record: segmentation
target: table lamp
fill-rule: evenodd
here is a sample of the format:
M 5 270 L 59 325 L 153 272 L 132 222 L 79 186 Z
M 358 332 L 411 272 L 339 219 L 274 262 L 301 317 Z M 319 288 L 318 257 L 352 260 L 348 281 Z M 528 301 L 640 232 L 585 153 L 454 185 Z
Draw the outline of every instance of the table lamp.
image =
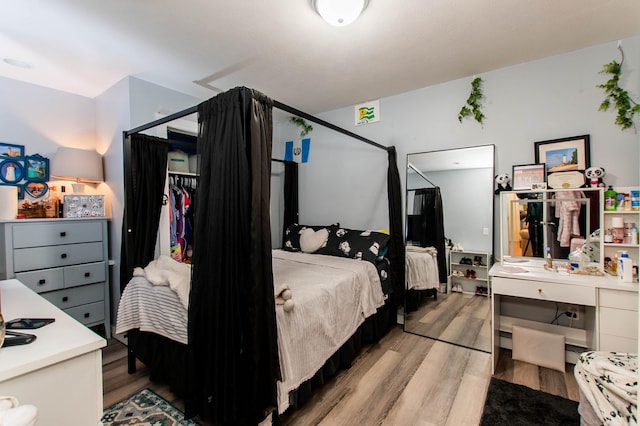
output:
M 103 181 L 103 176 L 102 157 L 94 150 L 88 150 L 64 147 L 59 147 L 52 161 L 51 170 L 51 175 L 58 179 L 76 181 L 72 185 L 74 193 L 84 193 L 84 183 L 99 183 Z

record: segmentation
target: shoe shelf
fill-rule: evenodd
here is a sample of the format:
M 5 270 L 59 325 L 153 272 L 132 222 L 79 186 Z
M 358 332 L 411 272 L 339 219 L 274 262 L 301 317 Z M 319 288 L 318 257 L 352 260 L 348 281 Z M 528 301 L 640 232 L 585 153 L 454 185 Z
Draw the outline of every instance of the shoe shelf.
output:
M 489 254 L 485 252 L 465 251 L 451 251 L 450 258 L 448 288 L 449 292 L 455 292 L 485 296 L 489 296 L 489 283 L 488 272 L 490 265 L 490 258 Z

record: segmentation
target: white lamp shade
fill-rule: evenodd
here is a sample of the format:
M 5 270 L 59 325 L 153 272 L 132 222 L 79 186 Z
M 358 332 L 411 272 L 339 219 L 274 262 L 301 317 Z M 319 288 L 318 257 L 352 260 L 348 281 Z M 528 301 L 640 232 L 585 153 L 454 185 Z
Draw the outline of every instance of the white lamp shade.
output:
M 103 181 L 103 176 L 102 157 L 94 150 L 87 150 L 64 147 L 59 147 L 54 158 L 52 159 L 51 170 L 51 175 L 56 178 L 66 180 L 71 180 L 79 182 L 99 183 Z
M 368 3 L 368 0 L 313 0 L 313 4 L 315 9 L 325 21 L 331 25 L 338 26 L 345 26 L 354 22 L 366 7 Z

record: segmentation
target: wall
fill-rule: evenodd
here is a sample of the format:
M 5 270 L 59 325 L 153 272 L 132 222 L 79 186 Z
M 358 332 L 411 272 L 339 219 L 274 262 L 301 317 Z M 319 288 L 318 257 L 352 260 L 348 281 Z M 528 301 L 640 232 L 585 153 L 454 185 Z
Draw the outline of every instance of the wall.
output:
M 638 185 L 638 135 L 631 130 L 623 131 L 614 124 L 615 113 L 597 111 L 604 97 L 602 90 L 595 86 L 607 80 L 599 72 L 604 64 L 619 58 L 616 41 L 548 58 L 483 73 L 485 100 L 483 110 L 487 119 L 483 127 L 471 120 L 458 122 L 457 115 L 470 92 L 472 76 L 381 99 L 381 122 L 355 128 L 353 106 L 320 114 L 321 118 L 385 145 L 396 145 L 398 152 L 398 165 L 403 182 L 407 153 L 491 144 L 496 146 L 496 173 L 511 172 L 512 165 L 534 163 L 534 142 L 585 134 L 591 134 L 591 163 L 606 168 L 605 183 L 616 185 Z M 362 143 L 332 136 L 330 130 L 320 129 L 312 132 L 311 165 L 303 167 L 305 173 L 301 178 L 301 214 L 318 224 L 344 217 L 359 227 L 386 227 L 386 156 L 373 151 Z M 623 85 L 635 99 L 640 99 L 640 35 L 621 41 L 626 54 L 623 70 Z

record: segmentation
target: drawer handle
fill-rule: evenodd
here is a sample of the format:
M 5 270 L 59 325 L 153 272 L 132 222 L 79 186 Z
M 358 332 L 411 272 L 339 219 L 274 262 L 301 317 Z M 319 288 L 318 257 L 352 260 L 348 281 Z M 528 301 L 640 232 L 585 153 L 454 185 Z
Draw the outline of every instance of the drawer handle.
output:
M 66 296 L 65 295 L 62 299 L 63 302 L 67 302 L 68 301 L 68 297 Z
M 91 273 L 90 275 L 90 272 L 85 272 L 84 275 L 84 277 L 90 277 Z
M 43 285 L 47 282 L 46 281 L 45 279 L 41 279 L 38 281 L 38 285 Z
M 66 232 L 62 231 L 64 232 L 60 232 L 60 237 L 66 237 Z
M 90 313 L 85 313 L 84 316 L 84 318 L 89 318 L 90 317 Z
M 540 288 L 538 288 L 538 293 L 541 294 L 543 293 L 543 290 Z
M 61 254 L 61 258 L 64 259 L 68 258 L 67 257 L 67 255 L 68 254 L 65 253 Z

